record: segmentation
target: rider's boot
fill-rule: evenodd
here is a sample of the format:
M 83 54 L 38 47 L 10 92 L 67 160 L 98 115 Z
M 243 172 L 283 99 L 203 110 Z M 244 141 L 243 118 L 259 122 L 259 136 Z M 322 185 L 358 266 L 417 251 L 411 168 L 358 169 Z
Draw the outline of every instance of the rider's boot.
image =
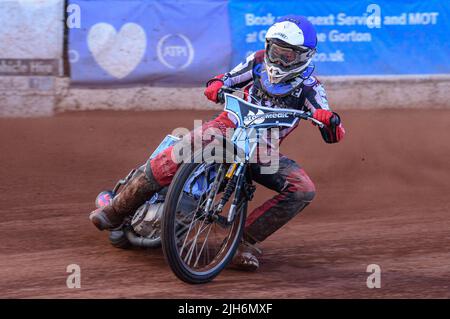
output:
M 248 242 L 243 240 L 240 244 L 235 255 L 230 263 L 230 267 L 236 269 L 246 271 L 256 271 L 259 267 L 259 262 L 257 256 L 260 256 L 262 252 L 256 246 L 251 244 Z
M 91 213 L 89 217 L 93 224 L 100 230 L 110 230 L 119 227 L 125 218 L 136 211 L 140 206 L 150 199 L 153 194 L 162 188 L 156 181 L 151 172 L 147 173 L 142 170 L 138 170 L 131 179 L 124 187 L 120 193 L 112 200 L 110 204 L 104 207 L 97 209 Z

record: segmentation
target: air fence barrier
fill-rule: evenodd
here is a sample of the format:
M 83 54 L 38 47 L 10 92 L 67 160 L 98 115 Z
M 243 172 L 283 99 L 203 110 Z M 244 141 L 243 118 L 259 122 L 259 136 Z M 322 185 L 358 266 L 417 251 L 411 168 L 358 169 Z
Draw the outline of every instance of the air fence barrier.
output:
M 331 104 L 335 109 L 368 108 L 450 108 L 450 42 L 448 31 L 450 27 L 450 2 L 434 0 L 427 1 L 373 0 L 351 1 L 311 0 L 307 1 L 191 0 L 128 1 L 112 0 L 33 0 L 0 1 L 0 19 L 3 25 L 0 29 L 0 116 L 45 116 L 58 112 L 80 110 L 157 110 L 180 109 L 217 109 L 221 107 L 206 101 L 202 92 L 205 81 L 214 75 L 228 71 L 252 52 L 264 48 L 264 31 L 281 16 L 288 14 L 303 14 L 316 26 L 318 33 L 318 52 L 315 58 L 316 74 L 326 86 Z

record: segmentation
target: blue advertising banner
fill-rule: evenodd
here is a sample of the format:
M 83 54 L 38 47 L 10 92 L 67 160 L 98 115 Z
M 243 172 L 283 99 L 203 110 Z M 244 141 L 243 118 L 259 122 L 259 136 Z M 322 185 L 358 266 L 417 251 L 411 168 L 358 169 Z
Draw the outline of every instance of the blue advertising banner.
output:
M 305 15 L 315 25 L 318 32 L 318 52 L 314 60 L 319 73 L 325 75 L 364 75 L 441 74 L 450 73 L 450 1 L 435 0 L 419 1 L 391 0 L 357 0 L 308 0 L 286 1 L 265 1 L 231 0 L 229 9 L 233 48 L 233 64 L 238 64 L 251 52 L 264 48 L 264 38 L 267 28 L 275 22 L 278 17 L 289 14 Z
M 80 9 L 80 28 L 69 28 L 69 58 L 71 69 L 71 79 L 73 84 L 98 86 L 115 84 L 120 85 L 138 84 L 191 86 L 205 83 L 206 80 L 219 73 L 229 70 L 232 48 L 229 31 L 228 2 L 216 0 L 210 1 L 191 0 L 179 1 L 149 1 L 139 0 L 131 1 L 109 0 L 69 0 L 70 4 Z

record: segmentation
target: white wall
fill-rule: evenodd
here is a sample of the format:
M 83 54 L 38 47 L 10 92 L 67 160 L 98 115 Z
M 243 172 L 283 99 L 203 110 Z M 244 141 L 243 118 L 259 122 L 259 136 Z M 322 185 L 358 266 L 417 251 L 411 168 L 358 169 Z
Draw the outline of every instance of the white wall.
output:
M 62 26 L 63 14 L 63 0 L 2 0 L 0 3 L 0 19 L 1 23 L 0 34 L 0 58 L 29 59 L 60 59 L 62 55 L 63 30 Z
M 325 85 L 331 106 L 336 109 L 403 108 L 450 108 L 450 75 L 440 76 L 429 76 L 367 77 L 324 77 L 320 78 Z M 168 88 L 140 87 L 121 89 L 81 89 L 68 86 L 69 79 L 62 79 L 57 86 L 57 98 L 56 108 L 57 112 L 83 110 L 154 110 L 177 109 L 220 109 L 220 107 L 211 102 L 207 101 L 203 94 L 204 87 L 194 88 Z
M 172 88 L 138 87 L 123 89 L 83 89 L 70 87 L 68 78 L 61 77 L 61 61 L 63 53 L 64 7 L 64 0 L 0 0 L 0 20 L 2 24 L 0 31 L 0 116 L 47 116 L 57 112 L 81 110 L 155 110 L 178 109 L 220 109 L 220 107 L 206 100 L 203 95 L 204 88 Z M 372 108 L 450 108 L 450 75 L 435 76 L 361 77 L 321 77 L 326 86 L 330 102 L 334 109 Z
M 49 115 L 53 114 L 55 106 L 55 78 L 62 73 L 63 32 L 64 0 L 0 0 L 0 19 L 1 23 L 0 34 L 0 116 L 12 116 Z

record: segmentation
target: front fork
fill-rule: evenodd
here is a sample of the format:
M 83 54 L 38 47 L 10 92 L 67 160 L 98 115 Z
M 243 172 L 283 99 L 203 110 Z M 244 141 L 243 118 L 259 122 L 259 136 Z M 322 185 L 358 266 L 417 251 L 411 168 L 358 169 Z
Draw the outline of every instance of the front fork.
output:
M 214 220 L 224 227 L 231 225 L 234 221 L 238 210 L 238 206 L 241 201 L 243 196 L 245 196 L 247 201 L 252 200 L 254 192 L 256 188 L 251 182 L 251 178 L 247 178 L 248 174 L 247 169 L 248 169 L 248 165 L 244 163 L 235 163 L 230 166 L 226 175 L 227 183 L 225 187 L 224 194 L 220 202 L 215 208 L 212 216 Z M 234 198 L 226 218 L 220 214 L 232 195 L 235 190 Z
M 255 130 L 254 128 L 249 130 L 243 129 L 237 129 L 234 134 L 232 140 L 238 148 L 244 150 L 245 158 L 245 162 L 232 163 L 228 169 L 224 178 L 227 182 L 225 188 L 223 197 L 210 216 L 221 224 L 228 225 L 232 224 L 236 216 L 238 205 L 243 195 L 245 195 L 248 201 L 252 200 L 255 189 L 254 185 L 252 185 L 252 181 L 247 172 L 249 162 L 257 148 L 258 134 L 256 140 L 257 141 L 251 141 L 251 137 Z M 222 174 L 217 174 L 217 176 L 210 193 L 205 206 L 205 211 L 209 213 L 220 186 L 217 179 Z M 235 195 L 226 219 L 222 216 L 220 214 L 231 197 L 231 195 L 235 189 Z M 221 171 L 225 166 L 221 165 Z
M 228 184 L 229 184 L 236 189 L 235 196 L 228 215 L 227 220 L 228 223 L 232 223 L 236 215 L 238 204 L 243 196 L 243 192 L 245 192 L 246 199 L 249 201 L 253 199 L 255 188 L 252 182 L 251 178 L 247 179 L 248 173 L 247 174 L 248 164 L 257 148 L 258 135 L 255 142 L 249 139 L 254 131 L 254 129 L 250 129 L 250 131 L 242 130 L 235 135 L 234 139 L 237 141 L 241 140 L 241 137 L 244 136 L 244 143 L 243 143 L 245 151 L 245 163 L 235 163 L 231 165 L 226 176 L 229 180 Z M 231 194 L 225 199 L 228 200 Z M 224 204 L 220 207 L 223 208 Z
M 238 166 L 237 169 L 233 169 L 235 172 L 231 175 L 231 179 L 227 182 L 232 184 L 236 189 L 234 198 L 230 209 L 227 217 L 227 221 L 228 223 L 232 223 L 233 222 L 236 215 L 237 207 L 238 204 L 241 198 L 242 188 L 243 190 L 244 178 L 243 178 L 245 175 L 246 165 L 242 163 L 238 164 L 232 164 Z M 235 183 L 237 184 L 233 185 L 232 180 L 233 181 L 237 182 Z

